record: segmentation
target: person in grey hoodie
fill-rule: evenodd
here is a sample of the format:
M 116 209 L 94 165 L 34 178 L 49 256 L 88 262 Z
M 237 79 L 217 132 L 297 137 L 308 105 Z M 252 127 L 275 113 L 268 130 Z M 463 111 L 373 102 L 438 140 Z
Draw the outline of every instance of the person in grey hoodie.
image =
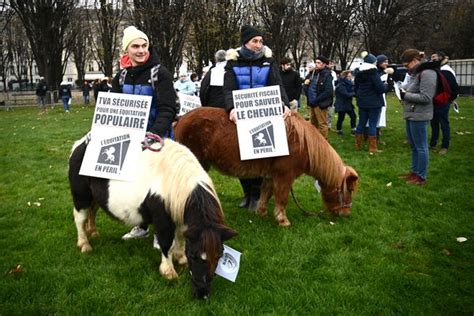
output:
M 429 123 L 433 116 L 433 98 L 436 94 L 437 82 L 437 75 L 434 69 L 439 68 L 439 63 L 427 62 L 422 62 L 422 53 L 415 49 L 407 49 L 402 54 L 400 58 L 403 66 L 407 68 L 411 78 L 401 91 L 401 100 L 403 107 L 403 117 L 406 121 L 406 127 L 407 135 L 411 148 L 412 163 L 410 172 L 404 176 L 408 183 L 418 185 L 424 185 L 426 182 L 429 157 L 427 130 Z

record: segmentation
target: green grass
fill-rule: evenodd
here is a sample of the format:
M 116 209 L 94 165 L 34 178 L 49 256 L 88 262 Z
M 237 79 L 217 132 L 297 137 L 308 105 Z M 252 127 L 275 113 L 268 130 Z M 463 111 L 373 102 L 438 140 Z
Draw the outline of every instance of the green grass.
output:
M 154 314 L 204 315 L 265 314 L 339 314 L 350 315 L 385 314 L 474 314 L 474 232 L 473 155 L 474 98 L 460 98 L 461 114 L 451 111 L 452 143 L 447 157 L 431 153 L 427 186 L 419 187 L 406 184 L 396 176 L 408 170 L 410 163 L 410 150 L 404 142 L 405 134 L 400 105 L 390 96 L 387 118 L 389 127 L 383 130 L 382 140 L 386 142 L 382 153 L 370 156 L 367 151 L 354 152 L 347 119 L 344 126 L 347 135 L 342 138 L 331 132 L 330 142 L 347 163 L 355 168 L 360 176 L 360 187 L 354 201 L 351 218 L 305 217 L 291 199 L 288 206 L 288 216 L 293 225 L 289 228 L 279 228 L 272 216 L 262 218 L 236 207 L 241 197 L 239 181 L 210 171 L 226 214 L 226 223 L 240 233 L 228 245 L 242 252 L 240 271 L 235 284 L 216 276 L 210 301 L 192 300 L 190 279 L 186 269 L 181 267 L 179 281 L 168 283 L 159 274 L 160 252 L 152 249 L 152 238 L 123 242 L 120 237 L 130 229 L 99 211 L 97 226 L 101 235 L 91 240 L 94 251 L 83 255 L 75 246 L 76 234 L 67 177 L 67 162 L 72 144 L 90 129 L 93 108 L 74 105 L 68 116 L 59 107 L 44 115 L 38 115 L 36 107 L 0 111 L 0 315 L 49 314 Z M 320 196 L 315 193 L 312 177 L 302 176 L 295 185 L 295 193 L 304 208 L 316 211 L 322 209 Z M 460 235 L 469 239 L 463 243 L 455 241 Z M 21 271 L 13 271 L 20 264 Z

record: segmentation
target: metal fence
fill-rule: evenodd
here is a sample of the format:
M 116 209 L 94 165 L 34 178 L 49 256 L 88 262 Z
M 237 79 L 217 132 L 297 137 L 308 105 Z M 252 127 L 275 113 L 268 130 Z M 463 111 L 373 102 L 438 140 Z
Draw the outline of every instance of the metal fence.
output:
M 473 81 L 474 73 L 474 59 L 465 59 L 461 60 L 449 60 L 449 64 L 453 69 L 455 71 L 459 86 L 460 86 L 460 94 L 463 95 L 470 95 L 470 96 L 474 95 L 474 79 Z

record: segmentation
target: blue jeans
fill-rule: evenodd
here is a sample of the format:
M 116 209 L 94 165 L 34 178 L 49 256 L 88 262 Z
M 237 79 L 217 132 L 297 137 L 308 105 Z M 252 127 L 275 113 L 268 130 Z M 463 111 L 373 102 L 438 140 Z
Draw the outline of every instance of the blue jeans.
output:
M 432 132 L 430 142 L 430 147 L 436 147 L 439 137 L 440 126 L 441 127 L 442 135 L 442 143 L 441 147 L 448 149 L 450 142 L 450 133 L 449 112 L 451 104 L 449 103 L 443 106 L 434 106 L 434 110 L 433 117 L 431 121 L 431 128 Z
M 368 132 L 368 136 L 376 136 L 376 130 L 380 115 L 381 111 L 381 108 L 359 108 L 359 121 L 356 130 L 356 134 L 363 134 L 368 120 L 369 123 Z
M 62 98 L 64 110 L 67 111 L 69 110 L 69 98 L 70 100 L 69 96 L 63 96 Z
M 426 179 L 427 175 L 427 171 L 429 159 L 429 154 L 427 137 L 427 133 L 428 121 L 414 121 L 406 120 L 406 129 L 408 138 L 412 151 L 412 162 L 411 171 L 415 173 L 422 178 Z

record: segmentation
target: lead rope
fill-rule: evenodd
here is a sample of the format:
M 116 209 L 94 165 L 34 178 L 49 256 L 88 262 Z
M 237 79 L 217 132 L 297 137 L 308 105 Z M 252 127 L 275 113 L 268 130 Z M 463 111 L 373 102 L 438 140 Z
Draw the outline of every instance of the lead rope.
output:
M 290 191 L 294 201 L 298 208 L 302 211 L 303 215 L 310 217 L 320 217 L 323 215 L 324 211 L 314 212 L 305 210 L 301 205 L 297 199 L 295 195 L 292 186 L 290 190 Z

